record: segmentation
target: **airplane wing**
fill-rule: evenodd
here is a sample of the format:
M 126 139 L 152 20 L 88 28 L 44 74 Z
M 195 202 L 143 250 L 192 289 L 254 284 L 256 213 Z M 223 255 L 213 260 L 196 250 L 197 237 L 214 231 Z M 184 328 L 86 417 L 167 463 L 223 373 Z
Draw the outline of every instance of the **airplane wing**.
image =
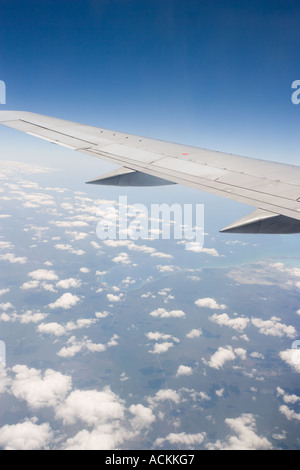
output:
M 120 165 L 119 169 L 89 182 L 91 184 L 106 184 L 130 186 L 158 185 L 178 183 L 254 206 L 258 209 L 220 231 L 240 233 L 300 233 L 300 167 L 245 157 L 147 138 L 72 122 L 28 112 L 16 111 L 0 111 L 0 124 L 4 125 L 56 144 Z

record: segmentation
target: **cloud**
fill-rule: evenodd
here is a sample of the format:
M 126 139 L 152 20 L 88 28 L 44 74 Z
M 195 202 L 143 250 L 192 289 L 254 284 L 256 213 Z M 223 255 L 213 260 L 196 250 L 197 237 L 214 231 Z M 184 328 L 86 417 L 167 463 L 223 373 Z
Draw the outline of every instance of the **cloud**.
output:
M 5 289 L 0 289 L 0 295 L 3 295 L 9 292 L 11 290 L 8 288 L 3 288 Z
M 180 394 L 176 391 L 172 389 L 161 389 L 156 393 L 154 397 L 147 397 L 147 401 L 153 406 L 155 406 L 159 403 L 163 401 L 171 401 L 175 403 L 175 404 L 179 404 L 180 402 Z
M 0 363 L 0 394 L 3 393 L 5 393 L 7 391 L 10 384 L 10 379 L 7 374 L 7 371 L 5 365 Z
M 300 373 L 300 349 L 299 349 L 294 348 L 283 351 L 282 350 L 279 354 L 280 358 L 293 368 L 294 371 Z
M 158 341 L 161 340 L 166 340 L 171 339 L 176 342 L 179 342 L 179 339 L 171 335 L 158 332 L 149 332 L 144 335 L 150 340 Z
M 53 438 L 53 433 L 48 422 L 38 425 L 35 418 L 32 419 L 24 421 L 24 422 L 12 425 L 6 425 L 0 428 L 0 447 L 5 450 L 38 450 L 42 448 L 46 448 Z
M 165 352 L 169 349 L 174 346 L 174 344 L 170 342 L 165 342 L 161 343 L 155 343 L 152 351 L 150 350 L 149 352 L 152 354 L 161 354 Z
M 244 360 L 246 359 L 246 352 L 247 351 L 242 348 L 237 348 L 233 350 L 234 349 L 230 346 L 225 347 L 227 348 L 221 347 L 219 347 L 217 351 L 212 355 L 209 362 L 208 363 L 209 366 L 213 368 L 218 369 L 222 368 L 226 362 L 230 361 L 235 360 L 237 356 Z
M 186 245 L 186 250 L 198 253 L 202 253 L 207 254 L 218 258 L 219 254 L 215 248 L 204 248 L 201 243 L 197 242 L 188 242 Z
M 166 309 L 162 308 L 158 308 L 150 313 L 151 316 L 159 318 L 181 317 L 185 317 L 185 313 L 181 310 L 175 310 L 167 311 Z
M 120 252 L 119 255 L 113 258 L 112 261 L 116 263 L 126 264 L 130 264 L 130 262 L 131 262 L 127 253 L 125 252 Z
M 214 444 L 210 443 L 206 447 L 212 450 L 265 450 L 272 449 L 272 444 L 264 437 L 257 434 L 256 427 L 256 421 L 254 415 L 249 413 L 245 413 L 237 418 L 227 418 L 225 422 L 235 434 L 227 437 L 225 441 L 216 440 L 218 441 Z
M 7 261 L 8 261 L 13 264 L 16 263 L 23 264 L 27 263 L 28 260 L 27 257 L 17 257 L 12 253 L 6 253 L 8 254 L 0 255 L 0 260 Z
M 210 316 L 210 320 L 222 326 L 225 325 L 230 327 L 238 331 L 242 331 L 246 328 L 250 321 L 249 319 L 245 317 L 241 317 L 231 318 L 225 313 L 221 314 L 214 314 L 211 318 Z
M 58 280 L 58 277 L 53 270 L 39 269 L 28 273 L 28 276 L 37 281 L 45 280 L 49 281 L 53 281 Z
M 282 405 L 279 407 L 279 411 L 289 420 L 295 420 L 300 421 L 300 413 L 296 413 L 295 411 L 291 409 L 286 405 Z
M 112 347 L 118 345 L 117 339 L 119 339 L 118 335 L 114 334 L 111 338 L 106 344 L 98 343 L 94 343 L 89 339 L 85 335 L 82 340 L 77 341 L 75 336 L 70 337 L 67 342 L 67 346 L 65 346 L 59 350 L 57 354 L 58 356 L 67 358 L 74 357 L 78 353 L 82 351 L 86 350 L 90 352 L 101 352 L 105 351 L 108 347 Z
M 202 444 L 206 436 L 205 432 L 201 433 L 191 434 L 183 432 L 179 433 L 171 433 L 167 436 L 164 438 L 157 438 L 154 443 L 154 446 L 159 446 L 159 447 L 163 446 L 166 442 L 168 442 L 173 445 L 184 445 L 189 447 L 190 448 L 194 448 L 194 446 Z
M 202 335 L 202 331 L 199 327 L 199 329 L 193 329 L 188 333 L 187 333 L 186 337 L 189 338 L 193 338 L 198 337 Z
M 119 295 L 111 294 L 107 294 L 107 299 L 111 302 L 117 302 L 121 300 L 123 296 L 123 295 L 121 292 Z
M 64 375 L 51 369 L 47 369 L 43 375 L 39 370 L 22 365 L 17 365 L 12 368 L 15 376 L 11 386 L 11 391 L 15 397 L 26 401 L 30 408 L 37 409 L 42 407 L 55 406 L 64 398 L 71 388 L 72 382 L 70 376 Z
M 282 396 L 284 402 L 288 404 L 294 404 L 300 401 L 300 397 L 294 394 L 290 395 L 290 394 L 285 393 L 285 391 L 279 387 L 276 388 L 278 396 Z
M 260 333 L 266 335 L 277 336 L 281 337 L 285 335 L 293 339 L 296 335 L 296 330 L 293 326 L 280 323 L 280 318 L 273 317 L 269 320 L 264 320 L 257 318 L 252 318 L 252 324 L 258 328 Z
M 74 221 L 52 221 L 48 222 L 56 226 L 61 228 L 78 227 L 88 227 L 88 223 L 84 221 L 76 220 Z
M 80 273 L 81 272 L 85 274 L 89 273 L 90 271 L 90 269 L 85 267 L 81 267 L 80 269 Z
M 86 253 L 85 252 L 85 251 L 80 249 L 78 250 L 74 249 L 71 245 L 67 244 L 56 244 L 55 247 L 56 249 L 64 251 L 67 251 L 73 254 L 79 255 L 80 256 Z
M 171 265 L 157 265 L 156 268 L 161 272 L 172 272 L 176 269 L 175 266 Z
M 132 405 L 129 407 L 129 411 L 134 415 L 134 417 L 132 421 L 132 424 L 135 429 L 142 429 L 142 428 L 150 426 L 155 420 L 155 416 L 152 411 L 151 408 L 146 407 L 141 404 L 136 404 L 138 405 Z
M 164 341 L 161 343 L 155 343 L 153 347 L 153 350 L 148 351 L 152 354 L 160 354 L 165 352 L 169 349 L 174 346 L 174 343 L 178 343 L 179 339 L 171 335 L 158 332 L 149 332 L 145 334 L 148 339 L 152 341 Z M 172 341 L 167 341 L 167 340 L 171 340 Z
M 208 298 L 201 298 L 195 301 L 195 304 L 199 307 L 203 307 L 213 309 L 219 309 L 223 310 L 227 308 L 226 305 L 222 304 L 218 304 L 215 300 L 215 299 L 207 297 Z
M 125 412 L 124 402 L 108 387 L 100 391 L 94 390 L 76 390 L 72 391 L 62 405 L 56 408 L 56 417 L 62 419 L 64 424 L 74 424 L 79 421 L 89 425 L 104 424 L 112 420 L 120 420 L 124 418 L 124 410 Z
M 65 293 L 53 303 L 49 303 L 49 308 L 54 309 L 58 308 L 69 309 L 74 306 L 80 301 L 79 297 L 70 293 Z
M 73 278 L 69 278 L 60 281 L 56 283 L 56 286 L 60 288 L 67 289 L 72 288 L 70 287 L 79 288 L 82 284 L 80 280 Z
M 193 375 L 193 371 L 192 367 L 187 366 L 183 365 L 180 365 L 177 370 L 176 375 L 176 377 L 183 376 Z

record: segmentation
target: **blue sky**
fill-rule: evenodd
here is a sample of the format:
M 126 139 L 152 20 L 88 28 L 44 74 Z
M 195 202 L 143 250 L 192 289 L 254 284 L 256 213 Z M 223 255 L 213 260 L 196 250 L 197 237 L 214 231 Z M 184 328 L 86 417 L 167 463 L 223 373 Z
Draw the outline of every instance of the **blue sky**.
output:
M 12 0 L 1 2 L 0 35 L 1 44 L 0 63 L 0 79 L 5 81 L 7 88 L 7 104 L 0 109 L 21 109 L 125 131 L 240 154 L 288 162 L 297 163 L 299 153 L 298 138 L 299 108 L 291 103 L 291 83 L 299 77 L 298 53 L 299 49 L 300 7 L 298 1 L 185 1 L 181 0 L 151 1 L 130 0 L 90 1 L 33 1 Z

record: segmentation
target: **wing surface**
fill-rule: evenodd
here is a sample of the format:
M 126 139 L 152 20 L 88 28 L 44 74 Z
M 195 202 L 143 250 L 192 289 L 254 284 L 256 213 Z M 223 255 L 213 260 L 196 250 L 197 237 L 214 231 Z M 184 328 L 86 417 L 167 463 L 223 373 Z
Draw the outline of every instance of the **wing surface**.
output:
M 76 123 L 33 113 L 18 111 L 0 111 L 0 124 L 75 150 L 120 165 L 122 168 L 111 176 L 94 180 L 95 184 L 111 184 L 138 185 L 178 183 L 254 206 L 264 213 L 263 219 L 281 215 L 276 224 L 277 228 L 275 233 L 288 233 L 286 229 L 282 232 L 277 223 L 287 225 L 293 219 L 293 232 L 300 230 L 300 184 L 300 167 L 198 148 L 186 145 L 167 142 Z M 239 231 L 239 224 L 235 224 L 235 228 L 230 226 L 230 231 Z M 241 227 L 245 227 L 248 221 L 243 219 Z M 253 221 L 253 213 L 249 220 Z M 257 227 L 257 216 L 255 222 Z

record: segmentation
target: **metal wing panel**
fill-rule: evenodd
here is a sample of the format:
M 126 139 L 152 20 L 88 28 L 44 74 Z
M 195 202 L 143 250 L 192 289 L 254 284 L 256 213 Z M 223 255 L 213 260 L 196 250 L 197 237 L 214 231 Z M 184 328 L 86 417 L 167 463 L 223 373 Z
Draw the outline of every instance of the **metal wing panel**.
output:
M 61 145 L 69 146 L 81 152 L 101 158 L 128 168 L 236 200 L 279 214 L 300 220 L 300 167 L 276 163 L 218 152 L 179 144 L 175 144 L 86 125 L 26 112 L 20 112 L 0 111 L 0 123 L 16 129 Z

